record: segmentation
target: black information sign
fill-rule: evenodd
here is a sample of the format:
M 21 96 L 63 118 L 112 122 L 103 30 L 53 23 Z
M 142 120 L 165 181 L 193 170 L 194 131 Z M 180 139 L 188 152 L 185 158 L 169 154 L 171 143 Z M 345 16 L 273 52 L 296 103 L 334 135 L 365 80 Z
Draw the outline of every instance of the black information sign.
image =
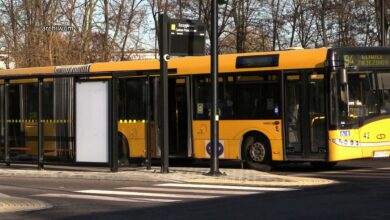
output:
M 346 67 L 350 66 L 365 67 L 386 67 L 390 65 L 390 54 L 345 54 L 343 58 L 344 58 L 344 62 Z
M 206 30 L 205 25 L 198 21 L 182 19 L 183 20 L 174 19 L 170 19 L 168 23 L 169 37 L 169 55 L 176 56 L 205 55 L 205 34 Z

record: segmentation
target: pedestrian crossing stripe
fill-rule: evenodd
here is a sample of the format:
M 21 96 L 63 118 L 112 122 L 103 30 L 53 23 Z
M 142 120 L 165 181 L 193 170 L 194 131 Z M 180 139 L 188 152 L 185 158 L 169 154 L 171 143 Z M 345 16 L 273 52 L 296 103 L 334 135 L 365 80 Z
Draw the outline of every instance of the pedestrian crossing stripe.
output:
M 136 196 L 157 197 L 173 198 L 200 199 L 205 199 L 218 198 L 219 196 L 196 195 L 184 194 L 176 194 L 156 193 L 139 192 L 129 191 L 123 191 L 103 190 L 79 190 L 81 191 L 76 191 L 77 193 L 94 194 L 111 195 L 132 196 Z
M 147 198 L 130 198 L 132 199 L 119 197 L 105 196 L 90 195 L 70 194 L 63 194 L 49 193 L 47 194 L 42 194 L 36 195 L 34 196 L 43 197 L 64 198 L 76 199 L 93 200 L 109 201 L 124 202 L 133 202 L 137 203 L 154 202 L 160 202 L 165 203 L 178 202 L 182 200 L 163 199 Z
M 96 200 L 110 201 L 123 202 L 145 202 L 134 199 L 130 199 L 117 197 L 105 196 L 88 195 L 70 194 L 63 194 L 49 193 L 47 194 L 42 194 L 36 195 L 34 196 L 43 197 L 64 198 L 77 199 Z
M 260 192 L 240 191 L 218 190 L 218 191 L 213 190 L 213 191 L 201 189 L 187 189 L 189 188 L 183 189 L 172 188 L 154 187 L 121 187 L 123 188 L 118 188 L 116 189 L 125 190 L 136 190 L 140 191 L 167 192 L 176 192 L 189 193 L 208 194 L 227 195 L 248 195 L 257 194 Z
M 189 184 L 171 183 L 166 183 L 162 184 L 158 184 L 155 186 L 172 187 L 192 188 L 217 189 L 224 189 L 237 190 L 256 191 L 291 191 L 296 189 L 290 188 L 286 188 L 270 187 L 242 186 L 219 185 L 199 184 Z
M 185 199 L 210 199 L 230 196 L 249 195 L 260 194 L 268 191 L 282 191 L 297 190 L 290 188 L 264 187 L 213 185 L 205 184 L 190 184 L 168 183 L 164 183 L 162 184 L 157 184 L 147 187 L 122 187 L 111 190 L 99 190 L 95 189 L 91 190 L 80 190 L 67 193 L 50 193 L 34 195 L 35 196 L 44 197 L 59 198 L 106 201 L 121 202 L 143 203 L 148 202 L 166 203 L 179 202 Z

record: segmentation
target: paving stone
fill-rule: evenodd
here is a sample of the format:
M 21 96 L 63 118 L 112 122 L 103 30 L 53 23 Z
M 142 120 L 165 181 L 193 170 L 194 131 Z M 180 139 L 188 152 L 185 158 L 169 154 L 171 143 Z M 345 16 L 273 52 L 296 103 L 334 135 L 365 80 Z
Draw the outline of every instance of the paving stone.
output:
M 4 194 L 0 194 L 0 213 L 12 212 L 27 211 L 37 210 L 46 209 L 52 207 L 50 204 L 43 202 L 38 200 L 25 198 L 13 197 Z

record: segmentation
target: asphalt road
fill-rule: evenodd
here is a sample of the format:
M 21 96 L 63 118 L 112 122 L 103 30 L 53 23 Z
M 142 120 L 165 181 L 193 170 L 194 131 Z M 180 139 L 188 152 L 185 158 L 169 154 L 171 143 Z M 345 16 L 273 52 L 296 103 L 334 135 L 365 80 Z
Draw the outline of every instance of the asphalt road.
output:
M 337 184 L 319 187 L 310 187 L 297 189 L 285 188 L 281 189 L 265 188 L 216 188 L 212 186 L 205 187 L 198 185 L 168 185 L 164 183 L 109 181 L 88 181 L 82 180 L 48 179 L 0 178 L 0 192 L 12 196 L 36 199 L 52 204 L 52 208 L 36 211 L 0 214 L 0 219 L 165 219 L 328 219 L 390 219 L 390 160 L 385 158 L 380 160 L 363 160 L 343 162 L 330 171 L 317 171 L 306 165 L 287 165 L 272 172 L 276 174 L 298 176 L 320 177 L 337 180 Z

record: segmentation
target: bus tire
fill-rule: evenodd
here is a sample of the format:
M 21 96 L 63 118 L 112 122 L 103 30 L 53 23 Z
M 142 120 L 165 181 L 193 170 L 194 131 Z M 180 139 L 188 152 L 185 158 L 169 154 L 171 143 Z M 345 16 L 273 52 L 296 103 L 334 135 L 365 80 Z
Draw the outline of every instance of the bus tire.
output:
M 333 168 L 337 163 L 338 162 L 331 162 L 317 161 L 313 161 L 309 163 L 312 164 L 310 165 L 317 169 L 322 170 L 329 170 Z
M 273 168 L 271 163 L 272 161 L 270 147 L 269 142 L 264 138 L 260 136 L 252 136 L 252 135 L 246 137 L 243 143 L 242 154 L 242 158 L 244 161 L 245 167 L 252 169 L 263 171 L 269 171 Z

